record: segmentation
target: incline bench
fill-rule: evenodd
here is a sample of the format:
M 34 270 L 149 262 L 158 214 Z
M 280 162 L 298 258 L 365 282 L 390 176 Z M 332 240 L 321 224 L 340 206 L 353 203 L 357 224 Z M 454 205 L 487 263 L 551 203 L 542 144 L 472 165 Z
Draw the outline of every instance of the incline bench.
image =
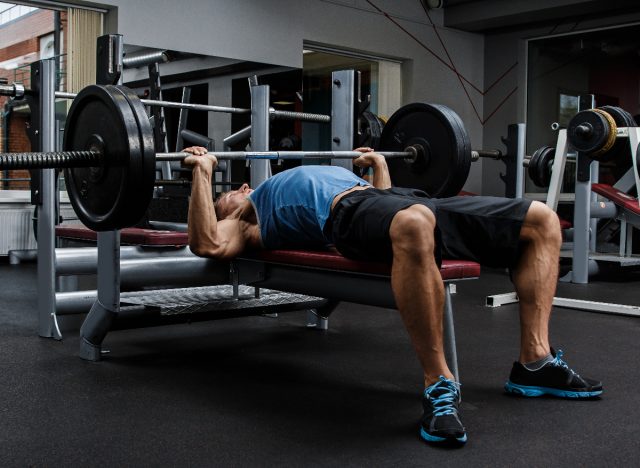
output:
M 396 308 L 390 284 L 390 264 L 350 260 L 333 251 L 272 250 L 248 252 L 231 261 L 230 281 L 234 286 L 245 285 L 319 297 L 328 299 L 331 306 L 325 309 L 327 316 L 339 301 L 343 301 L 388 308 Z M 457 378 L 458 372 L 450 288 L 448 283 L 477 278 L 480 273 L 480 264 L 468 261 L 444 260 L 440 272 L 443 279 L 447 284 L 445 288 L 445 311 L 444 318 L 446 351 L 448 363 Z M 187 245 L 187 233 L 128 228 L 121 230 L 121 243 L 161 247 Z M 94 245 L 96 233 L 81 225 L 62 225 L 56 227 L 56 235 L 61 239 Z
M 638 199 L 607 184 L 595 183 L 591 185 L 592 191 L 606 198 L 614 203 L 618 208 L 618 214 L 616 218 L 621 222 L 620 231 L 620 246 L 619 255 L 622 257 L 630 257 L 632 254 L 632 231 L 629 226 L 640 227 L 640 206 Z

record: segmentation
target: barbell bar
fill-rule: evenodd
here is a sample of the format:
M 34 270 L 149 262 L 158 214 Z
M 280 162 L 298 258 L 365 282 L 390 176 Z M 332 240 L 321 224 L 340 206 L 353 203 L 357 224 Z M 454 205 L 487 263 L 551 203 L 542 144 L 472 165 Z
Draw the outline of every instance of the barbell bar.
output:
M 198 111 L 239 114 L 250 114 L 252 110 L 243 108 L 219 106 L 159 100 L 141 99 L 140 101 L 147 106 L 157 106 L 167 108 L 174 108 Z M 269 114 L 271 119 L 290 120 L 298 120 L 306 122 L 325 123 L 330 123 L 331 119 L 329 115 L 293 111 L 279 110 L 269 107 Z M 0 85 L 0 95 L 11 96 L 20 99 L 27 92 L 22 85 L 15 83 L 11 85 Z M 54 96 L 60 99 L 75 99 L 78 93 L 55 91 Z
M 157 160 L 183 160 L 189 153 L 155 153 L 153 133 L 144 104 L 133 91 L 123 86 L 106 86 L 90 85 L 82 90 L 73 101 L 66 120 L 63 148 L 61 152 L 0 154 L 0 169 L 65 168 L 65 181 L 70 200 L 78 218 L 90 228 L 99 231 L 118 229 L 134 225 L 145 213 L 153 196 Z M 434 197 L 454 196 L 461 190 L 468 176 L 471 161 L 480 157 L 499 157 L 498 151 L 471 151 L 469 140 L 461 120 L 451 109 L 437 104 L 415 103 L 403 107 L 393 114 L 384 127 L 381 135 L 379 152 L 387 158 L 392 185 L 424 190 Z M 263 159 L 352 158 L 360 156 L 360 151 L 321 151 L 303 152 L 295 151 L 243 152 L 211 153 L 220 159 Z
M 45 169 L 50 168 L 59 169 L 79 167 L 95 167 L 105 163 L 105 154 L 99 149 L 93 150 L 45 152 L 0 153 L 0 170 L 37 169 Z M 358 151 L 230 151 L 226 152 L 207 152 L 219 160 L 293 160 L 316 159 L 354 159 L 364 154 Z M 403 158 L 411 164 L 424 155 L 424 149 L 419 145 L 408 146 L 405 151 L 391 152 L 385 151 L 375 152 L 389 159 Z M 157 162 L 182 161 L 193 154 L 186 152 L 167 152 L 154 154 Z M 498 150 L 486 150 L 482 151 L 472 151 L 472 162 L 482 157 L 500 159 L 502 153 Z
M 45 169 L 50 168 L 59 169 L 81 167 L 95 167 L 106 163 L 106 157 L 101 149 L 93 150 L 46 152 L 0 153 L 0 170 L 37 169 Z M 357 151 L 263 151 L 259 152 L 243 151 L 230 151 L 228 152 L 210 152 L 206 154 L 214 156 L 219 160 L 283 160 L 322 159 L 354 159 L 363 154 Z M 418 156 L 419 148 L 409 147 L 406 151 L 398 152 L 380 152 L 386 159 L 403 158 L 412 161 Z M 172 161 L 182 161 L 193 154 L 185 152 L 155 153 L 156 162 Z
M 185 109 L 197 111 L 213 112 L 217 112 L 229 114 L 250 114 L 252 109 L 245 109 L 238 107 L 213 106 L 208 104 L 196 104 L 187 102 L 161 101 L 153 99 L 142 99 L 139 101 L 146 106 L 156 106 L 177 109 Z M 299 112 L 280 110 L 269 107 L 269 115 L 271 119 L 292 120 L 300 120 L 306 122 L 310 122 L 327 123 L 331 122 L 331 116 L 323 114 L 315 114 L 308 112 Z M 77 93 L 69 93 L 61 91 L 56 91 L 54 96 L 60 99 L 76 99 Z

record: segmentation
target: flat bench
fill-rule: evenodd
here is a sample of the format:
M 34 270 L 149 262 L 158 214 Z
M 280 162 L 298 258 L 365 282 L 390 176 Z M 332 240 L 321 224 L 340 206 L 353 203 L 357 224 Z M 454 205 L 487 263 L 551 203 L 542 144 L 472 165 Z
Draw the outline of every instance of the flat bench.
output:
M 327 315 L 337 303 L 342 301 L 397 309 L 390 283 L 390 265 L 386 263 L 362 261 L 349 259 L 334 251 L 268 250 L 244 252 L 231 262 L 231 283 L 235 285 L 249 285 L 257 287 L 327 298 L 333 306 L 327 309 Z M 187 234 L 182 232 L 158 231 L 136 228 L 121 229 L 121 243 L 159 247 L 170 247 L 186 246 Z M 480 274 L 480 264 L 471 261 L 444 260 L 439 271 L 445 283 L 477 278 Z M 447 360 L 454 374 L 458 374 L 450 288 L 448 283 L 445 288 L 445 336 Z M 98 234 L 81 225 L 62 225 L 55 228 L 59 238 L 83 242 L 92 246 Z

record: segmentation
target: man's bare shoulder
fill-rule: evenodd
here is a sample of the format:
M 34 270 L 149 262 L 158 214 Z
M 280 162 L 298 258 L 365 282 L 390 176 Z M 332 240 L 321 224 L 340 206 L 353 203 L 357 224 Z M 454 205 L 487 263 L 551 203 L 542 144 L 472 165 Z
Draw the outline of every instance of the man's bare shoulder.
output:
M 262 247 L 261 237 L 256 214 L 252 203 L 247 198 L 235 212 L 230 215 L 227 219 L 231 220 L 232 219 L 239 224 L 239 228 L 248 245 L 251 247 Z

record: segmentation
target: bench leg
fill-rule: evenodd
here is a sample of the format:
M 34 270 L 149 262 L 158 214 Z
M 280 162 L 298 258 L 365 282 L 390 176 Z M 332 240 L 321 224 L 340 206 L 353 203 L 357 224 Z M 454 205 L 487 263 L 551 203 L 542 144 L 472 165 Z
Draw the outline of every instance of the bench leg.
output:
M 319 315 L 316 309 L 308 309 L 307 312 L 307 319 L 306 324 L 307 328 L 313 328 L 321 330 L 328 330 L 328 318 L 322 317 Z
M 444 324 L 444 337 L 445 355 L 448 365 L 456 380 L 456 381 L 460 382 L 458 369 L 456 345 L 451 296 L 451 287 L 454 285 L 446 283 L 445 288 Z
M 100 361 L 102 354 L 102 343 L 107 334 L 110 329 L 113 322 L 118 315 L 117 311 L 110 310 L 96 300 L 81 327 L 80 334 L 80 350 L 79 354 L 82 359 L 93 361 Z
M 311 309 L 307 311 L 307 328 L 315 328 L 321 330 L 328 330 L 328 319 L 329 315 L 333 312 L 338 305 L 340 301 L 332 301 L 328 300 L 326 304 L 316 309 Z

